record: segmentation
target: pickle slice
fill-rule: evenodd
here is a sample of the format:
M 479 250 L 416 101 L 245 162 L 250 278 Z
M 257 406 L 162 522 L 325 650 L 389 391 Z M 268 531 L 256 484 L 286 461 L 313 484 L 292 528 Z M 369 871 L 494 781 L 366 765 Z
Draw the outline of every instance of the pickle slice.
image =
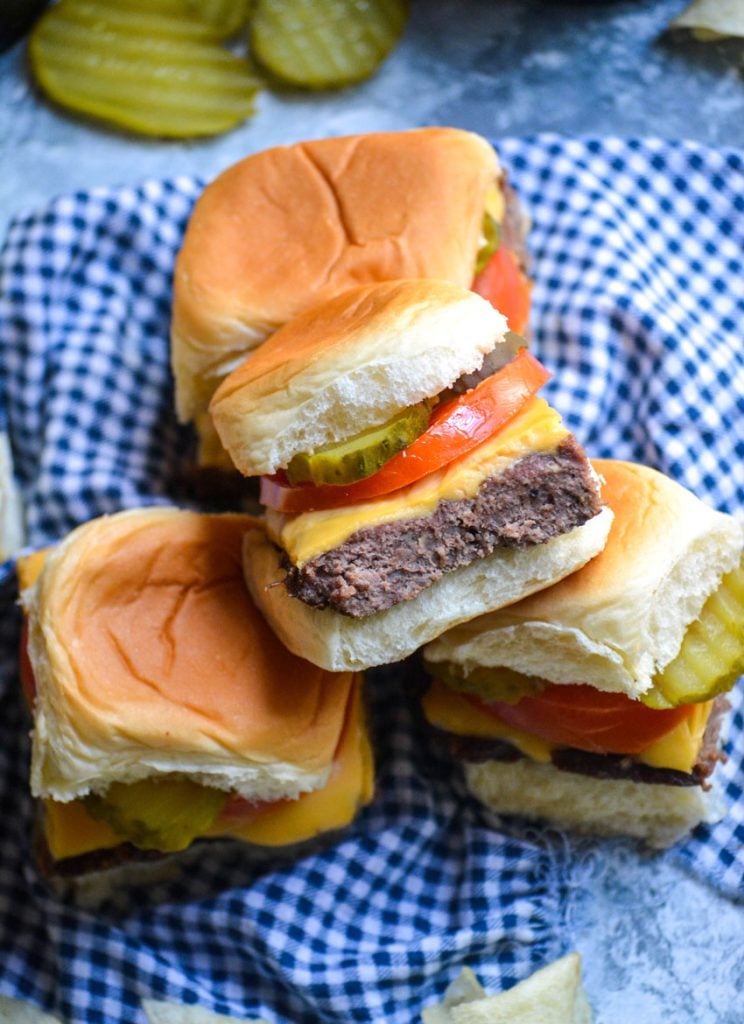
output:
M 163 852 L 174 852 L 184 849 L 211 826 L 219 814 L 228 796 L 226 792 L 199 784 L 183 777 L 163 779 L 147 779 L 134 783 L 113 783 L 104 795 L 89 795 L 84 799 L 85 807 L 91 816 L 108 824 L 121 838 L 142 849 L 153 849 Z
M 372 475 L 397 453 L 409 445 L 427 429 L 432 405 L 431 401 L 424 401 L 415 406 L 406 408 L 385 424 L 367 430 L 346 441 L 326 446 L 313 453 L 301 453 L 294 456 L 287 468 L 287 477 L 291 485 L 310 482 L 317 485 L 326 484 L 349 484 Z
M 253 55 L 276 79 L 298 86 L 315 89 L 339 87 L 360 81 L 370 76 L 392 49 L 402 33 L 408 13 L 408 0 L 258 0 L 250 24 L 250 42 Z
M 186 0 L 187 6 L 194 14 L 211 26 L 219 33 L 220 38 L 228 38 L 236 33 L 247 23 L 252 0 Z
M 479 274 L 485 267 L 491 257 L 500 245 L 501 237 L 501 229 L 500 225 L 490 213 L 486 212 L 484 216 L 482 229 L 483 237 L 483 241 L 479 248 L 476 256 L 475 271 L 475 275 Z
M 526 675 L 501 666 L 477 666 L 466 675 L 462 666 L 449 662 L 428 663 L 424 658 L 424 666 L 429 673 L 455 691 L 474 694 L 486 701 L 495 701 L 512 704 L 519 702 L 522 698 L 536 696 L 544 689 L 545 682 L 539 678 Z
M 74 111 L 146 135 L 181 138 L 216 134 L 233 127 L 254 112 L 254 99 L 259 87 L 246 62 L 221 46 L 218 32 L 188 10 L 183 0 L 61 0 L 40 19 L 29 38 L 30 66 L 42 90 L 54 101 Z
M 640 699 L 649 706 L 657 708 L 675 707 L 682 704 L 706 701 L 730 689 L 744 670 L 744 560 L 739 567 L 724 577 L 717 591 L 708 598 L 698 619 L 689 626 L 677 655 L 654 680 L 654 688 Z

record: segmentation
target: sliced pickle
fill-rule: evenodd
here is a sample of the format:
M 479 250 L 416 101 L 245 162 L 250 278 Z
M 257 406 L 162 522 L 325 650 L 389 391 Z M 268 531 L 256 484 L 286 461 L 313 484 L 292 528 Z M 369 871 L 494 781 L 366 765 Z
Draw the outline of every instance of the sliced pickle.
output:
M 134 783 L 113 783 L 104 795 L 90 795 L 85 798 L 85 807 L 91 816 L 109 825 L 121 838 L 142 849 L 154 849 L 163 852 L 174 852 L 184 849 L 211 826 L 219 814 L 228 796 L 224 791 L 201 785 L 188 779 L 173 778 L 169 779 L 147 779 Z
M 408 407 L 381 426 L 369 429 L 344 442 L 326 446 L 311 454 L 301 453 L 293 457 L 287 469 L 287 475 L 291 485 L 311 482 L 316 485 L 327 484 L 349 484 L 372 475 L 397 453 L 409 445 L 427 429 L 432 405 L 431 401 L 424 401 L 415 406 Z
M 181 138 L 216 134 L 233 127 L 254 112 L 254 99 L 259 87 L 246 62 L 222 47 L 218 32 L 188 10 L 183 0 L 61 0 L 40 19 L 32 32 L 29 45 L 30 66 L 41 88 L 53 100 L 78 113 L 98 118 L 126 129 L 152 136 Z
M 246 25 L 253 0 L 186 0 L 188 9 L 216 30 L 222 38 L 228 38 L 233 35 Z
M 403 31 L 408 13 L 408 0 L 258 0 L 250 24 L 250 43 L 253 55 L 276 78 L 293 85 L 315 89 L 339 87 L 360 81 L 370 76 L 395 45 Z
M 654 688 L 640 698 L 649 707 L 664 708 L 705 701 L 730 689 L 744 670 L 744 561 L 740 566 L 724 577 L 718 589 L 706 602 L 698 619 L 689 626 L 677 655 L 654 680 Z
M 425 663 L 426 670 L 453 690 L 465 693 L 472 693 L 488 701 L 497 701 L 510 704 L 516 703 L 525 697 L 538 695 L 544 688 L 545 682 L 539 678 L 530 676 L 502 667 L 477 666 L 466 675 L 462 666 L 449 662 Z
M 501 227 L 498 221 L 487 211 L 484 215 L 482 231 L 484 239 L 476 255 L 475 276 L 483 270 L 493 254 L 500 245 L 501 237 Z

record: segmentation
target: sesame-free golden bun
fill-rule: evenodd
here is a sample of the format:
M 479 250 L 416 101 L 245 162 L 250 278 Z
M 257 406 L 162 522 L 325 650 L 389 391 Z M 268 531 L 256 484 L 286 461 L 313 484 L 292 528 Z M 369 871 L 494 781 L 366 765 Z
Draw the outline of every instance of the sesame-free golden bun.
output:
M 29 621 L 29 652 L 36 682 L 31 777 L 33 794 L 65 802 L 92 792 L 105 792 L 108 784 L 176 773 L 257 801 L 291 798 L 324 785 L 328 777 L 356 679 L 349 673 L 332 676 L 287 651 L 273 634 L 249 596 L 243 580 L 242 545 L 244 535 L 260 528 L 255 519 L 242 515 L 208 515 L 168 508 L 151 508 L 124 512 L 85 523 L 49 554 L 37 582 L 21 596 Z
M 311 306 L 356 285 L 408 277 L 430 277 L 450 280 L 467 288 L 472 282 L 487 195 L 502 175 L 492 146 L 474 133 L 452 128 L 428 128 L 323 139 L 272 148 L 243 159 L 220 174 L 205 190 L 195 205 L 175 268 L 172 326 L 172 364 L 176 382 L 176 405 L 180 420 L 191 420 L 204 412 L 217 385 L 230 369 L 277 328 Z
M 247 476 L 270 473 L 287 466 L 293 455 L 347 439 L 370 427 L 383 424 L 402 409 L 444 392 L 463 374 L 479 369 L 486 355 L 502 343 L 507 331 L 506 319 L 483 298 L 451 282 L 429 279 L 410 279 L 357 287 L 310 309 L 279 330 L 221 383 L 209 408 L 220 439 L 238 469 Z
M 588 683 L 599 689 L 638 697 L 652 687 L 654 676 L 676 656 L 688 626 L 696 619 L 708 597 L 717 589 L 723 576 L 740 562 L 744 532 L 733 517 L 712 509 L 689 491 L 661 473 L 646 466 L 613 460 L 592 460 L 597 473 L 605 479 L 601 495 L 615 516 L 607 543 L 599 555 L 574 574 L 553 586 L 502 610 L 475 619 L 441 636 L 425 650 L 429 662 L 454 662 L 469 671 L 478 666 L 501 666 L 558 683 Z
M 699 786 L 684 786 L 665 784 L 640 784 L 633 780 L 597 778 L 560 769 L 549 763 L 539 763 L 524 757 L 514 762 L 488 761 L 466 763 L 464 769 L 467 786 L 476 798 L 494 812 L 550 822 L 557 827 L 595 835 L 630 836 L 644 840 L 650 847 L 665 848 L 680 840 L 701 822 L 712 823 L 722 818 L 724 807 L 717 787 L 706 790 Z

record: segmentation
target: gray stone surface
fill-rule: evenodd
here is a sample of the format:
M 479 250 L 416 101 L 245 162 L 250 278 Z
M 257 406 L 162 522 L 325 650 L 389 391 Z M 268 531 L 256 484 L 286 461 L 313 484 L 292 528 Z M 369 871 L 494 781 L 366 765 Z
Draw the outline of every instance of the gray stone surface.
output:
M 36 206 L 54 195 L 94 185 L 134 183 L 145 177 L 189 173 L 211 177 L 239 157 L 272 144 L 333 134 L 441 123 L 467 127 L 493 137 L 555 130 L 560 132 L 685 137 L 716 144 L 744 145 L 744 81 L 741 75 L 742 47 L 734 41 L 701 44 L 680 33 L 664 32 L 671 18 L 685 6 L 684 0 L 632 0 L 569 2 L 554 0 L 413 0 L 411 20 L 401 44 L 370 82 L 336 93 L 264 92 L 256 116 L 226 136 L 200 142 L 153 142 L 115 133 L 60 113 L 39 100 L 25 73 L 23 44 L 0 57 L 0 234 L 13 213 Z
M 0 235 L 13 214 L 40 205 L 56 194 L 94 185 L 132 183 L 146 177 L 196 173 L 208 178 L 241 156 L 275 143 L 333 134 L 441 123 L 461 125 L 494 137 L 543 131 L 692 138 L 712 144 L 744 145 L 744 82 L 739 71 L 743 52 L 737 42 L 699 43 L 663 31 L 670 19 L 685 6 L 684 0 L 627 0 L 575 3 L 504 0 L 413 0 L 413 17 L 403 42 L 371 82 L 336 94 L 264 93 L 256 117 L 228 135 L 198 143 L 148 142 L 117 134 L 68 117 L 41 103 L 25 76 L 22 46 L 0 57 Z M 586 982 L 598 1024 L 740 1024 L 744 1019 L 744 907 L 721 898 L 662 858 L 646 859 L 621 843 L 575 867 L 576 889 L 567 909 L 566 936 L 584 955 Z

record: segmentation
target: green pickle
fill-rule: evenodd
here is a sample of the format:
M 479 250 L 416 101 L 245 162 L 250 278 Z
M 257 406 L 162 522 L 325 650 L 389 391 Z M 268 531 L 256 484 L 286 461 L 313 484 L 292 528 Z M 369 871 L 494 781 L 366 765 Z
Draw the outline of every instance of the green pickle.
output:
M 213 135 L 232 128 L 253 113 L 258 84 L 246 61 L 229 52 L 221 44 L 219 31 L 191 12 L 184 0 L 60 0 L 38 21 L 30 37 L 29 50 L 30 65 L 37 82 L 50 99 L 72 110 L 145 135 L 179 138 Z
M 484 240 L 476 255 L 475 276 L 483 270 L 493 254 L 499 247 L 501 240 L 501 227 L 498 221 L 487 211 L 484 215 L 482 231 Z
M 725 576 L 717 591 L 708 598 L 698 619 L 689 626 L 677 655 L 655 679 L 653 689 L 641 696 L 641 700 L 650 707 L 665 708 L 706 701 L 730 689 L 744 670 L 744 560 L 739 567 Z
M 256 60 L 277 79 L 296 86 L 315 89 L 339 87 L 360 81 L 370 76 L 393 48 L 403 31 L 408 13 L 408 0 L 257 0 L 250 24 L 250 45 Z
M 140 849 L 152 849 L 164 852 L 175 852 L 184 849 L 214 823 L 224 805 L 227 795 L 224 791 L 204 786 L 185 778 L 158 779 L 150 778 L 133 783 L 113 783 L 103 795 L 89 795 L 84 799 L 85 807 L 92 817 L 109 825 L 114 832 Z
M 212 26 L 219 34 L 221 38 L 228 38 L 233 35 L 246 25 L 253 0 L 186 0 L 187 8 L 202 20 Z
M 294 456 L 287 469 L 289 484 L 312 483 L 316 485 L 333 484 L 339 485 L 350 484 L 370 476 L 378 470 L 397 453 L 409 445 L 427 429 L 432 405 L 431 401 L 426 401 L 405 409 L 383 425 L 366 430 L 347 441 L 326 446 L 313 453 L 301 453 Z
M 502 667 L 476 666 L 466 675 L 461 665 L 449 662 L 428 663 L 424 661 L 425 668 L 433 676 L 455 691 L 474 694 L 486 701 L 495 701 L 512 704 L 518 702 L 525 697 L 537 696 L 543 689 L 545 684 L 543 680 Z

